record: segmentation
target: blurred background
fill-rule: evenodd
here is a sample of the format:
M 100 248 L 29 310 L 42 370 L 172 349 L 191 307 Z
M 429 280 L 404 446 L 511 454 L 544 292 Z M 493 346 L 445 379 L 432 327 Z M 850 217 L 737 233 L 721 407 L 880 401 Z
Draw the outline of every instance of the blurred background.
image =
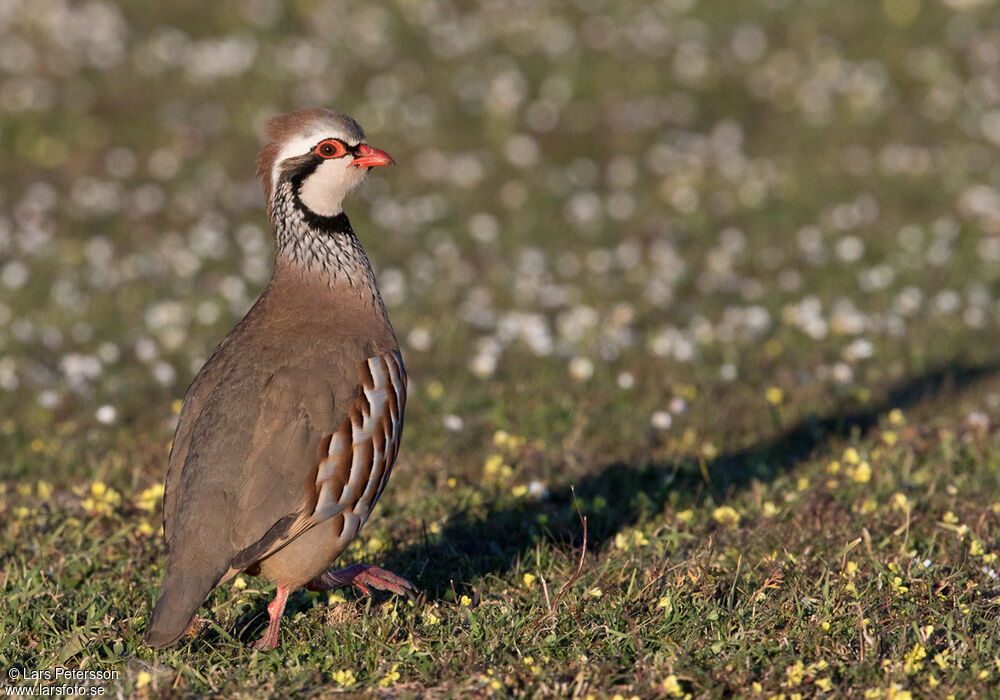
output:
M 263 120 L 275 113 L 317 104 L 348 111 L 400 165 L 374 174 L 346 208 L 371 255 L 418 390 L 410 443 L 488 420 L 531 434 L 533 423 L 568 428 L 612 408 L 615 427 L 606 448 L 672 427 L 696 387 L 713 398 L 703 411 L 733 413 L 734 421 L 711 429 L 742 435 L 741 386 L 756 400 L 765 386 L 776 385 L 812 410 L 939 362 L 990 352 L 997 336 L 1000 259 L 1000 38 L 991 0 L 887 0 L 880 2 L 673 0 L 654 2 L 427 2 L 365 3 L 266 0 L 176 3 L 42 0 L 2 0 L 0 14 L 0 401 L 4 441 L 45 439 L 59 423 L 68 434 L 89 427 L 140 426 L 162 441 L 169 437 L 170 407 L 220 338 L 250 305 L 268 279 L 273 248 L 253 167 Z M 31 453 L 2 466 L 7 478 L 27 473 Z M 559 390 L 542 405 L 523 396 L 545 386 Z
M 454 628 L 436 625 L 451 607 L 475 605 L 492 634 L 513 636 L 489 648 L 528 648 L 516 616 L 543 610 L 535 574 L 562 582 L 576 569 L 580 523 L 568 492 L 573 484 L 591 521 L 587 567 L 573 619 L 594 615 L 586 632 L 534 653 L 559 655 L 567 676 L 593 668 L 605 690 L 634 673 L 647 650 L 678 689 L 672 653 L 694 678 L 741 693 L 759 678 L 772 690 L 789 687 L 778 655 L 775 676 L 705 647 L 705 621 L 724 626 L 737 590 L 773 590 L 773 634 L 826 635 L 810 615 L 792 633 L 786 611 L 799 609 L 859 532 L 885 532 L 861 563 L 875 606 L 918 558 L 938 587 L 996 579 L 994 551 L 966 553 L 961 538 L 984 525 L 1000 459 L 954 451 L 957 431 L 974 443 L 997 421 L 1000 382 L 918 409 L 915 398 L 990 377 L 1000 341 L 1000 8 L 996 0 L 404 0 L 397 3 L 296 0 L 0 0 L 0 517 L 9 651 L 117 663 L 139 648 L 137 633 L 159 580 L 158 486 L 183 391 L 209 354 L 267 284 L 273 258 L 254 162 L 264 121 L 274 113 L 331 106 L 354 116 L 397 166 L 378 169 L 344 206 L 373 262 L 411 377 L 404 448 L 381 508 L 350 557 L 394 565 L 436 601 L 431 614 L 401 632 L 392 619 L 330 608 L 346 631 L 335 644 L 376 636 L 387 646 L 360 645 L 365 684 L 453 674 L 457 679 L 482 662 L 462 655 L 477 647 L 460 633 L 433 641 L 434 663 L 405 661 L 406 644 Z M 252 638 L 264 595 L 218 592 L 220 629 Z M 933 622 L 951 614 L 981 648 L 987 675 L 995 644 L 995 606 L 932 613 Z M 641 620 L 642 648 L 602 647 L 609 620 L 628 608 Z M 851 664 L 861 624 L 831 612 L 832 663 Z M 912 497 L 932 516 L 924 524 L 919 556 L 895 542 Z M 898 637 L 888 637 L 903 680 L 908 630 L 917 623 L 909 607 L 896 618 Z M 190 683 L 229 684 L 227 660 Z M 861 612 L 855 588 L 828 609 Z M 322 678 L 356 682 L 323 656 Z M 295 617 L 300 634 L 340 634 Z M 869 653 L 865 683 L 886 669 Z M 935 517 L 959 537 L 943 547 Z M 794 564 L 778 563 L 776 551 L 791 546 Z M 668 591 L 663 566 L 681 567 Z M 887 436 L 858 437 L 881 421 Z
M 149 479 L 158 478 L 178 399 L 213 347 L 250 305 L 269 277 L 273 248 L 252 166 L 266 117 L 310 104 L 335 107 L 356 116 L 374 144 L 394 154 L 399 167 L 376 172 L 346 207 L 374 263 L 414 381 L 406 442 L 418 454 L 478 452 L 496 427 L 549 443 L 573 436 L 602 458 L 742 445 L 774 427 L 758 412 L 764 390 L 776 389 L 792 416 L 870 400 L 880 388 L 937 366 L 991 357 L 997 340 L 1000 257 L 1000 37 L 995 3 L 987 0 L 885 0 L 881 2 L 666 0 L 658 2 L 404 2 L 392 4 L 263 0 L 177 3 L 39 0 L 2 0 L 0 14 L 0 428 L 4 441 L 3 478 L 42 473 L 61 479 L 94 471 L 78 450 L 106 453 L 125 433 L 149 443 Z

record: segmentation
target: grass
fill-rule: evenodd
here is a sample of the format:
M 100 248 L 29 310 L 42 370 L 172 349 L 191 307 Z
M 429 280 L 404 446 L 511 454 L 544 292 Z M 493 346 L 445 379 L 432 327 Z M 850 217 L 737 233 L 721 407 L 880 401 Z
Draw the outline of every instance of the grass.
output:
M 1000 470 L 998 341 L 1000 337 L 1000 198 L 992 49 L 998 9 L 993 1 L 784 2 L 778 0 L 450 7 L 444 4 L 202 3 L 115 5 L 98 0 L 80 17 L 43 6 L 44 23 L 16 2 L 1 35 L 0 86 L 0 668 L 115 670 L 107 691 L 130 697 L 375 695 L 381 697 L 988 697 L 1000 676 Z M 207 353 L 240 317 L 268 278 L 271 243 L 251 166 L 263 117 L 311 103 L 335 105 L 354 115 L 400 165 L 373 177 L 346 207 L 377 269 L 412 381 L 402 453 L 376 515 L 339 563 L 372 562 L 406 576 L 423 592 L 417 601 L 299 592 L 291 595 L 278 650 L 264 654 L 247 648 L 263 631 L 273 586 L 248 576 L 212 593 L 201 611 L 207 626 L 174 648 L 154 652 L 140 641 L 162 576 L 160 491 L 179 400 Z

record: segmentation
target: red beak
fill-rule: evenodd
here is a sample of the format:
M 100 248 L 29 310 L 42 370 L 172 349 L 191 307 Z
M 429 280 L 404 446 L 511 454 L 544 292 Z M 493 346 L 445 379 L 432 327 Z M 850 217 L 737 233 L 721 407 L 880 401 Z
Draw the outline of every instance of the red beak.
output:
M 351 161 L 351 165 L 359 167 L 374 167 L 394 164 L 394 159 L 387 153 L 380 149 L 372 147 L 366 144 L 362 144 L 357 148 L 361 155 Z

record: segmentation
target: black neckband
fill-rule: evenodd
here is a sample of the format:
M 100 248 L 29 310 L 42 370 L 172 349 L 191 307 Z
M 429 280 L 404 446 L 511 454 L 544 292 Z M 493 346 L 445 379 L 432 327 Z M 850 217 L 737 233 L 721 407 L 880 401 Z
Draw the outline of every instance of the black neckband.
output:
M 305 167 L 301 169 L 290 178 L 294 205 L 301 214 L 304 220 L 311 229 L 331 235 L 337 234 L 354 235 L 349 219 L 343 211 L 333 216 L 322 215 L 315 212 L 304 205 L 299 195 L 303 180 L 314 171 L 321 161 L 317 159 L 316 161 L 307 163 Z
M 318 214 L 309 209 L 300 200 L 296 195 L 294 202 L 297 209 L 301 212 L 303 219 L 310 228 L 316 231 L 330 235 L 341 234 L 353 236 L 354 233 L 346 213 L 341 212 L 333 216 L 327 216 Z

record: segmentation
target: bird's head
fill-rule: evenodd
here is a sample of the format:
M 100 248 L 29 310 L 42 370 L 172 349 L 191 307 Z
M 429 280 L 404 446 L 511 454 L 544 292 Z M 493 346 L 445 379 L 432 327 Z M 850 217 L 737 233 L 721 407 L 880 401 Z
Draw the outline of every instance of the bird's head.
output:
M 279 190 L 287 182 L 291 188 L 291 195 L 299 206 L 318 216 L 331 217 L 341 213 L 343 199 L 364 180 L 370 168 L 395 163 L 388 153 L 368 145 L 361 127 L 349 116 L 332 110 L 312 108 L 270 118 L 265 127 L 269 142 L 258 156 L 257 171 L 263 182 L 269 217 L 273 211 Z

